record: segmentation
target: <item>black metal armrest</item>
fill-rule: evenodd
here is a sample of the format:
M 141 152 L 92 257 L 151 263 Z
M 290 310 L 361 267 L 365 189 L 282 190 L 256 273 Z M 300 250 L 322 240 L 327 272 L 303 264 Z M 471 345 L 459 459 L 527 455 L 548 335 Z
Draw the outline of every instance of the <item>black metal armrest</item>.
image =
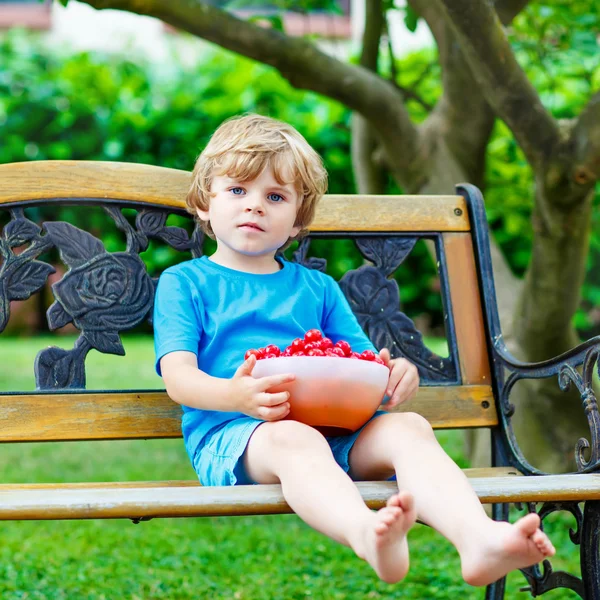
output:
M 515 358 L 508 350 L 501 336 L 496 336 L 493 341 L 492 349 L 500 391 L 499 401 L 503 415 L 508 421 L 514 413 L 515 407 L 508 400 L 511 391 L 516 382 L 522 379 L 539 379 L 557 376 L 560 389 L 565 392 L 569 390 L 571 384 L 575 384 L 581 398 L 585 414 L 590 428 L 591 443 L 583 437 L 578 440 L 575 447 L 575 458 L 579 472 L 590 472 L 600 470 L 600 417 L 596 398 L 593 388 L 593 376 L 594 366 L 598 364 L 598 371 L 600 376 L 600 336 L 595 337 L 556 357 L 535 363 L 526 363 Z M 589 459 L 584 458 L 585 449 L 590 449 Z M 506 379 L 501 374 L 504 369 L 510 373 Z M 582 364 L 581 374 L 576 368 Z M 517 440 L 512 440 L 515 445 Z
M 533 363 L 522 362 L 514 357 L 507 348 L 502 337 L 497 337 L 493 342 L 493 351 L 495 360 L 499 360 L 503 367 L 514 373 L 518 373 L 520 375 L 519 379 L 524 378 L 544 378 L 559 374 L 566 367 L 574 368 L 585 362 L 588 357 L 600 353 L 600 336 L 596 336 L 584 342 L 572 349 L 560 355 L 547 360 Z

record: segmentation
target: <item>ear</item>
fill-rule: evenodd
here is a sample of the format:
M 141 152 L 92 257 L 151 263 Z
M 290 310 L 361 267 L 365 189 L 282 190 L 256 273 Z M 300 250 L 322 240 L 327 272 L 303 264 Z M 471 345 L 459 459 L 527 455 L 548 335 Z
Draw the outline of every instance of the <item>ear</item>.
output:
M 209 211 L 202 210 L 200 209 L 196 209 L 197 214 L 201 221 L 208 221 L 210 220 L 209 215 Z
M 294 226 L 291 231 L 289 235 L 290 238 L 295 238 L 299 233 L 302 229 L 302 227 L 300 226 Z

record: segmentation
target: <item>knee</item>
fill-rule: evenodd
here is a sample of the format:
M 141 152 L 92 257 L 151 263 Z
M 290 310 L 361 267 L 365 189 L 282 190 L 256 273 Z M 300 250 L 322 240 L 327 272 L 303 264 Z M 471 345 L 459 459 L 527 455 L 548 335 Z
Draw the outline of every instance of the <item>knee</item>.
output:
M 396 434 L 405 435 L 416 436 L 420 438 L 430 438 L 435 437 L 431 424 L 423 417 L 417 413 L 409 412 L 404 413 L 392 413 L 380 418 L 388 418 L 390 421 L 391 428 Z
M 267 422 L 262 425 L 265 434 L 269 445 L 274 452 L 284 452 L 289 451 L 295 453 L 300 453 L 308 449 L 323 448 L 329 448 L 325 437 L 315 429 L 309 426 L 294 420 L 283 420 L 281 421 Z

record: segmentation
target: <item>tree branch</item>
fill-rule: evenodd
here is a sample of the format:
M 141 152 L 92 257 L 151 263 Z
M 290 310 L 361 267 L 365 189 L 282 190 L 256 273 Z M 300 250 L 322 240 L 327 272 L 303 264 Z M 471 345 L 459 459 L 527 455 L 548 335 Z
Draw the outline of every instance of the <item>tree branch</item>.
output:
M 433 4 L 428 0 L 409 0 L 413 10 L 425 19 L 437 42 L 440 63 L 442 70 L 443 93 L 421 130 L 426 148 L 435 148 L 443 140 L 463 169 L 467 180 L 482 188 L 485 182 L 484 177 L 486 149 L 495 119 L 494 112 L 480 90 L 467 63 L 448 20 L 438 5 Z
M 471 68 L 473 74 L 480 86 L 483 94 L 498 116 L 504 120 L 511 129 L 533 168 L 539 172 L 546 160 L 553 152 L 559 140 L 559 132 L 557 124 L 543 106 L 536 91 L 518 63 L 506 37 L 499 19 L 493 8 L 486 1 L 458 0 L 433 0 L 445 13 L 455 33 L 463 53 Z
M 571 138 L 574 145 L 574 169 L 573 178 L 576 183 L 583 186 L 593 186 L 600 178 L 600 91 L 597 91 L 592 97 L 587 105 L 581 113 L 572 131 Z
M 381 0 L 373 0 L 365 3 L 365 22 L 362 40 L 362 49 L 359 64 L 364 67 L 376 73 L 378 72 L 378 61 L 381 38 L 385 23 L 384 13 Z
M 360 194 L 383 194 L 385 190 L 385 172 L 383 167 L 374 161 L 374 153 L 379 143 L 377 136 L 371 127 L 369 122 L 357 112 L 352 112 L 351 154 L 356 186 Z M 384 13 L 381 0 L 374 0 L 365 3 L 365 20 L 362 47 L 359 64 L 363 67 L 377 74 L 381 39 L 385 24 Z
M 529 0 L 497 0 L 494 2 L 494 6 L 499 18 L 503 25 L 508 25 L 514 18 L 518 14 L 529 4 Z
M 81 0 L 97 9 L 118 9 L 158 18 L 178 28 L 225 48 L 274 67 L 295 87 L 316 92 L 338 101 L 365 117 L 380 135 L 387 154 L 395 157 L 395 165 L 391 166 L 396 176 L 410 182 L 421 178 L 418 157 L 418 132 L 412 122 L 399 94 L 391 84 L 360 66 L 344 63 L 318 50 L 314 44 L 299 38 L 291 38 L 278 31 L 257 26 L 199 0 L 107 0 Z M 399 154 L 393 140 L 402 139 L 405 151 Z

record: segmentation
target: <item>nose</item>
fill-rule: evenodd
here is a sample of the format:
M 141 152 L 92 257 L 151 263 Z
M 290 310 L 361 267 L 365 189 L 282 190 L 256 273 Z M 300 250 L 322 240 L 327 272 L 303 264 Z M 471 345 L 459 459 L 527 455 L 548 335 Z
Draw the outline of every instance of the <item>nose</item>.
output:
M 246 205 L 245 212 L 258 214 L 263 215 L 264 213 L 264 206 L 262 200 L 258 194 L 247 194 L 246 199 Z

